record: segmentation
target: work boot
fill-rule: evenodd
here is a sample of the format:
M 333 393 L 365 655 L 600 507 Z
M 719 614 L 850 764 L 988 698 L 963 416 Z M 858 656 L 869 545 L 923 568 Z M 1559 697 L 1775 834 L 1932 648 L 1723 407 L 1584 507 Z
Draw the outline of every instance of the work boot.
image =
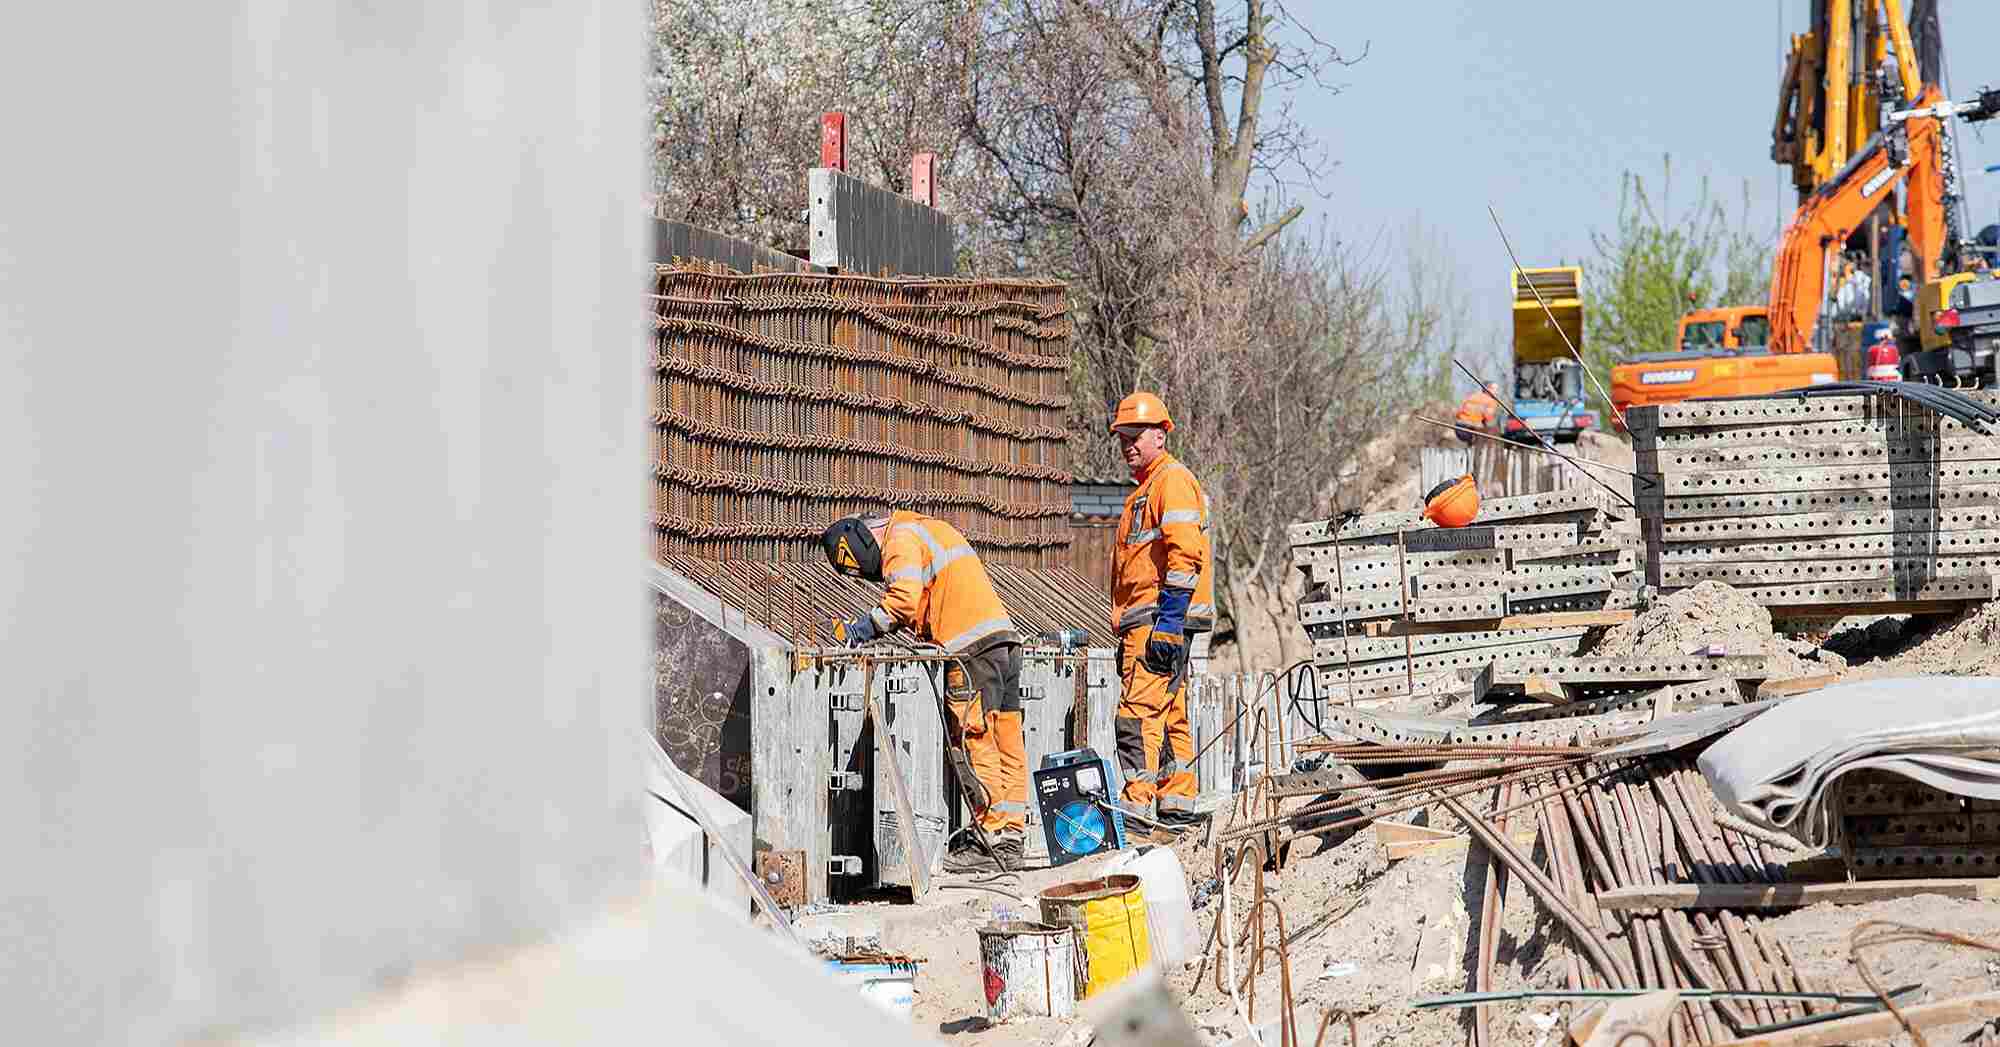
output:
M 965 844 L 946 855 L 942 865 L 943 871 L 950 873 L 965 873 L 1003 871 L 1003 866 L 999 864 L 979 846 L 976 837 L 968 835 Z M 1003 831 L 988 833 L 995 852 L 1004 862 L 1004 870 L 1014 870 L 1021 867 L 1023 855 L 1023 833 L 1017 830 Z

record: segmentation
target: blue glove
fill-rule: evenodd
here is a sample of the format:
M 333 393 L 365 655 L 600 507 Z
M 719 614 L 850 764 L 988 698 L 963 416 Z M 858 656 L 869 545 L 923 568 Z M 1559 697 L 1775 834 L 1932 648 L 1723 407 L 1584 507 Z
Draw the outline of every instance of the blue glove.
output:
M 1186 612 L 1191 601 L 1192 591 L 1187 589 L 1163 588 L 1158 599 L 1156 616 L 1149 636 L 1143 661 L 1146 668 L 1157 675 L 1172 675 L 1178 671 L 1185 653 L 1184 633 Z
M 864 614 L 854 619 L 841 622 L 836 631 L 838 636 L 850 647 L 862 646 L 877 637 L 878 632 L 872 615 Z

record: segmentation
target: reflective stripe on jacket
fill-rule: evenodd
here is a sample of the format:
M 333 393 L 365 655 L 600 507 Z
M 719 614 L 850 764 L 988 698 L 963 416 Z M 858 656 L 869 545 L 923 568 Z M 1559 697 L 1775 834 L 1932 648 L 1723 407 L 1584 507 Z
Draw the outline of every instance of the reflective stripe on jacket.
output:
M 1482 428 L 1489 428 L 1496 422 L 1499 409 L 1498 401 L 1482 389 L 1470 395 L 1463 400 L 1456 415 L 1456 421 L 1461 424 Z
M 942 646 L 951 653 L 962 653 L 1017 638 L 1014 626 L 977 555 L 961 533 L 945 521 L 910 512 L 893 512 L 882 542 L 882 568 L 887 590 L 880 605 L 870 612 L 875 624 L 884 634 L 899 628 L 911 628 L 922 640 Z
M 1162 587 L 1193 589 L 1193 595 L 1184 623 L 1188 632 L 1206 632 L 1213 627 L 1215 613 L 1212 580 L 1209 501 L 1190 469 L 1169 454 L 1162 454 L 1139 478 L 1138 487 L 1126 500 L 1113 553 L 1112 623 L 1119 633 L 1153 623 Z

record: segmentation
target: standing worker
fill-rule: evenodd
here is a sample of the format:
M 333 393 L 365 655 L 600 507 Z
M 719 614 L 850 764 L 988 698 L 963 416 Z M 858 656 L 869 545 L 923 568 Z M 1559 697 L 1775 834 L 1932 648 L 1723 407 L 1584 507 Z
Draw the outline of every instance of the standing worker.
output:
M 821 536 L 830 563 L 843 574 L 887 585 L 881 602 L 866 614 L 841 624 L 846 643 L 855 647 L 904 627 L 956 657 L 946 663 L 946 697 L 954 725 L 987 801 L 973 812 L 1009 869 L 1021 859 L 1026 809 L 1026 776 L 1020 684 L 1023 654 L 1019 637 L 982 564 L 961 532 L 944 521 L 908 511 L 876 511 L 836 520 Z M 961 848 L 946 858 L 945 869 L 957 872 L 987 867 L 987 859 L 974 848 Z
M 1493 432 L 1496 428 L 1500 407 L 1498 384 L 1489 382 L 1483 388 L 1477 389 L 1462 401 L 1457 411 L 1455 428 L 1461 442 L 1469 445 L 1477 438 L 1471 434 L 1477 432 Z
M 1112 618 L 1120 639 L 1120 665 L 1123 688 L 1115 723 L 1118 761 L 1124 778 L 1123 799 L 1142 808 L 1154 805 L 1161 820 L 1190 819 L 1197 794 L 1185 691 L 1189 656 L 1188 635 L 1210 631 L 1214 620 L 1208 499 L 1190 469 L 1165 451 L 1166 435 L 1175 427 L 1162 401 L 1152 393 L 1135 392 L 1122 400 L 1109 427 L 1138 486 L 1126 500 L 1113 553 Z

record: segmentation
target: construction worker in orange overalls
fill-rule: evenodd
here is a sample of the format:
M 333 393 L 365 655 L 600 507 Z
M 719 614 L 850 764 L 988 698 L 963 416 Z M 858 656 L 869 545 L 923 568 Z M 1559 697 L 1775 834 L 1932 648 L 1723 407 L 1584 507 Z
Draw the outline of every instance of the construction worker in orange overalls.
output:
M 876 608 L 840 626 L 848 644 L 855 647 L 904 627 L 956 657 L 946 664 L 946 701 L 976 778 L 987 796 L 987 805 L 973 812 L 1008 869 L 1018 866 L 1021 859 L 1026 810 L 1026 776 L 1021 697 L 1022 646 L 1013 622 L 995 592 L 987 572 L 962 533 L 945 521 L 907 511 L 875 512 L 836 520 L 822 535 L 824 551 L 837 571 L 887 586 Z M 973 848 L 963 848 L 946 857 L 945 869 L 959 872 L 990 867 L 988 857 Z
M 1115 722 L 1118 763 L 1124 778 L 1122 795 L 1127 804 L 1153 809 L 1161 821 L 1193 818 L 1197 793 L 1185 690 L 1190 636 L 1212 629 L 1214 617 L 1208 499 L 1191 471 L 1165 450 L 1166 435 L 1175 427 L 1162 401 L 1154 394 L 1137 391 L 1121 401 L 1109 426 L 1138 486 L 1126 500 L 1113 553 L 1112 618 L 1120 639 L 1121 696 Z
M 1455 419 L 1457 435 L 1462 443 L 1471 444 L 1477 438 L 1471 434 L 1481 432 L 1492 433 L 1496 428 L 1500 409 L 1498 384 L 1489 382 L 1483 388 L 1477 389 L 1461 402 Z

